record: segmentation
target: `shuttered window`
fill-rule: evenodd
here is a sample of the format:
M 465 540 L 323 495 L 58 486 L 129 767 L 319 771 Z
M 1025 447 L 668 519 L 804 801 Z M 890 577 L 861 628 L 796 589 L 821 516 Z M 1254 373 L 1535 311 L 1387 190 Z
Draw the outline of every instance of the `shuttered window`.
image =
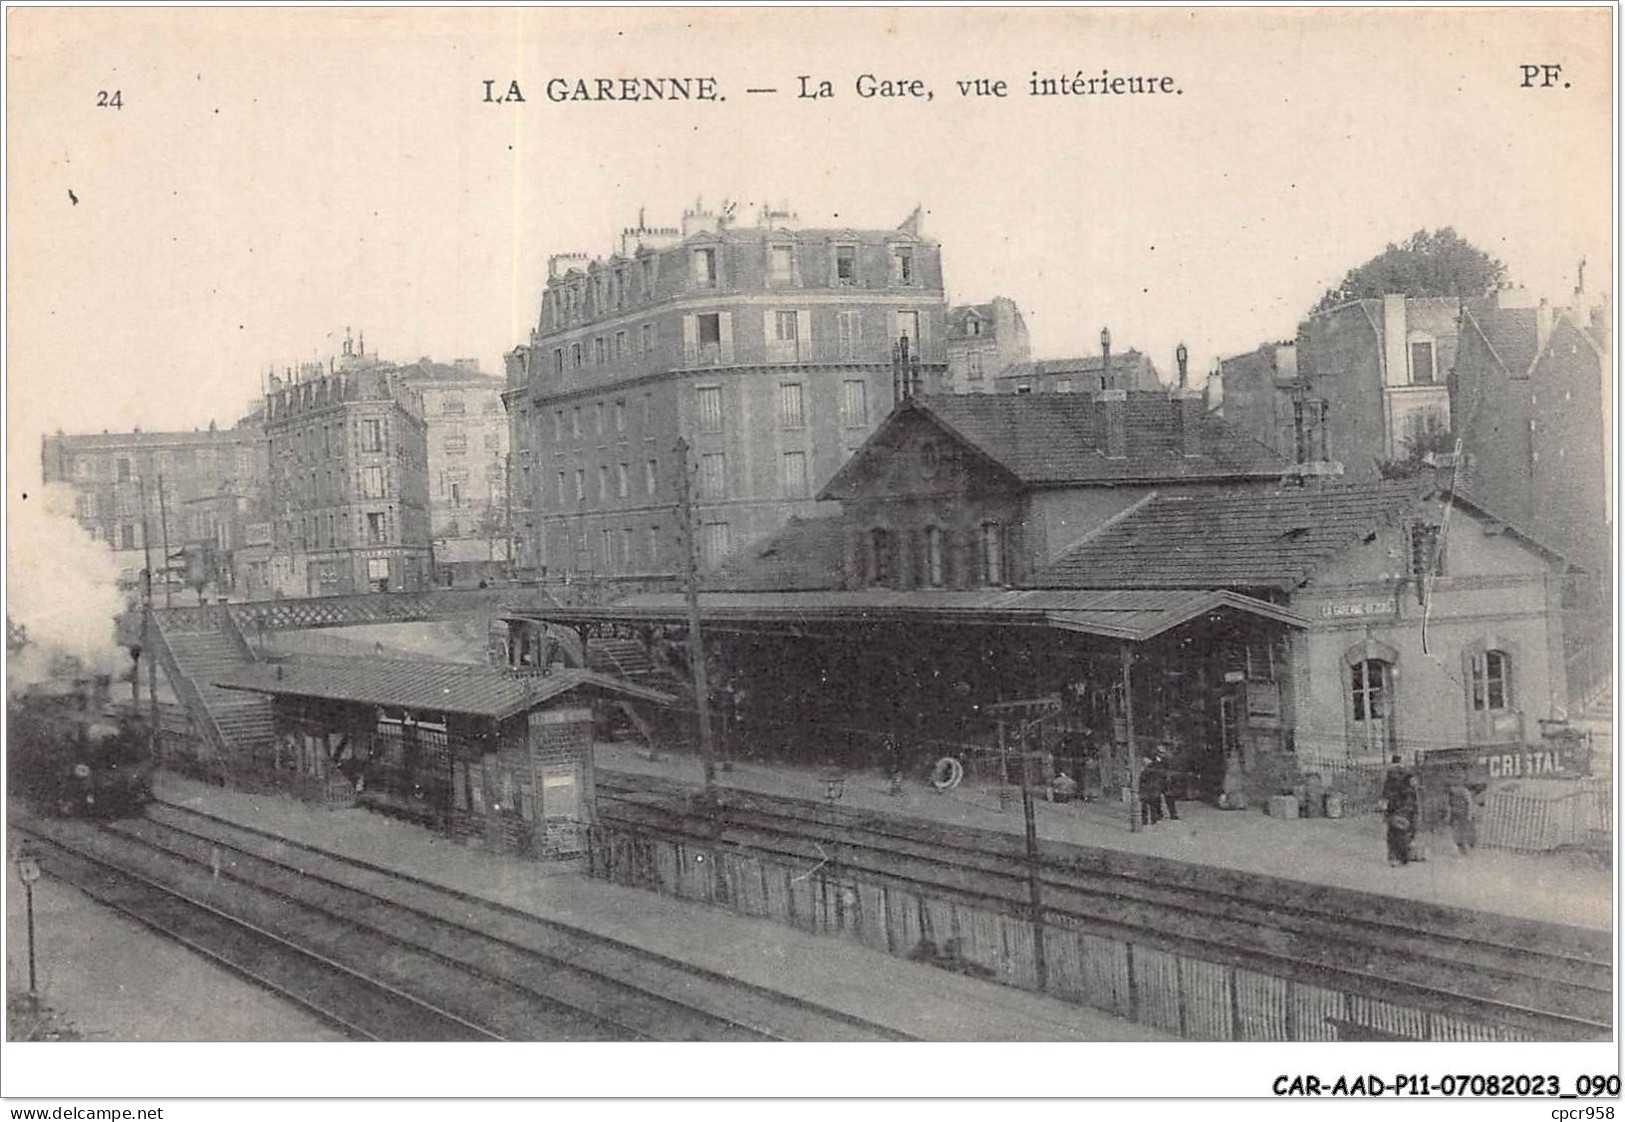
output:
M 703 386 L 696 389 L 696 398 L 698 409 L 698 430 L 704 433 L 715 433 L 723 431 L 722 389 L 717 386 Z
M 802 383 L 781 383 L 780 412 L 781 426 L 786 429 L 802 429 L 805 423 L 803 387 Z

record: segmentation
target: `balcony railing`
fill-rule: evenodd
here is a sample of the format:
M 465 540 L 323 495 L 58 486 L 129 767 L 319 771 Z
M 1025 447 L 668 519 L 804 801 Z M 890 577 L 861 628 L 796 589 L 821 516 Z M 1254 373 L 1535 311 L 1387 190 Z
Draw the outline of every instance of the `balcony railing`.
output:
M 666 371 L 763 365 L 852 364 L 890 365 L 892 358 L 892 341 L 888 339 L 817 339 L 805 343 L 799 340 L 760 342 L 663 343 L 638 353 L 628 353 L 600 365 L 567 368 L 562 376 L 549 367 L 542 381 L 546 395 L 600 387 L 634 377 Z M 945 346 L 929 340 L 922 349 L 913 351 L 923 364 L 945 363 Z
M 683 369 L 739 365 L 841 364 L 849 363 L 888 364 L 892 361 L 893 343 L 888 339 L 819 339 L 815 340 L 771 340 L 760 346 L 719 343 L 704 343 L 685 346 L 681 356 Z M 928 343 L 912 350 L 923 363 L 945 362 L 943 346 L 939 343 Z

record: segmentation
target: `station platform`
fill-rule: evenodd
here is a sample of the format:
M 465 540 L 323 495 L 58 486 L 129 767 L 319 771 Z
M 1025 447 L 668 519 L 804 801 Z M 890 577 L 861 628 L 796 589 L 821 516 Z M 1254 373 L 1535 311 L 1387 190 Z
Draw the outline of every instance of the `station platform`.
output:
M 372 863 L 616 939 L 931 1041 L 1145 1041 L 1174 1039 L 1151 1028 L 1078 1005 L 885 955 L 870 949 L 686 901 L 588 878 L 580 862 L 548 863 L 500 855 L 447 840 L 427 830 L 361 809 L 330 810 L 282 796 L 237 793 L 167 774 L 155 786 L 161 798 L 343 855 Z
M 1612 930 L 1614 877 L 1608 867 L 1560 853 L 1529 854 L 1480 849 L 1458 857 L 1448 831 L 1420 835 L 1428 860 L 1394 868 L 1387 863 L 1383 821 L 1375 814 L 1339 819 L 1274 819 L 1255 809 L 1228 812 L 1204 803 L 1180 802 L 1179 816 L 1131 833 L 1129 806 L 1113 801 L 1051 803 L 1040 800 L 1035 806 L 1039 838 L 1093 846 L 1505 915 L 1603 930 Z M 1022 835 L 1024 823 L 1019 799 L 1002 808 L 996 787 L 967 785 L 941 793 L 919 779 L 905 781 L 902 795 L 890 795 L 887 778 L 874 771 L 845 774 L 838 806 Z M 827 798 L 825 769 L 738 761 L 717 775 L 718 784 L 766 794 L 818 801 Z M 700 786 L 703 772 L 697 756 L 669 752 L 652 761 L 642 746 L 610 742 L 595 748 L 598 769 L 652 775 Z

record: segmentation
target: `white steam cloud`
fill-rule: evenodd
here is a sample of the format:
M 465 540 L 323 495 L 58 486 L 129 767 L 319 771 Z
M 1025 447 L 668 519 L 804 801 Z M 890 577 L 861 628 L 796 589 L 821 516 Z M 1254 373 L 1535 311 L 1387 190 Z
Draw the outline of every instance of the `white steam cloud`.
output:
M 114 617 L 126 609 L 125 598 L 117 586 L 118 566 L 111 548 L 91 538 L 72 517 L 75 492 L 70 486 L 56 485 L 28 492 L 26 499 L 14 495 L 7 512 L 6 529 L 7 563 L 6 611 L 9 621 L 26 629 L 29 644 L 6 664 L 8 688 L 15 689 L 49 676 L 52 662 L 64 655 L 78 659 L 89 673 L 121 675 L 130 667 L 129 657 L 115 642 Z

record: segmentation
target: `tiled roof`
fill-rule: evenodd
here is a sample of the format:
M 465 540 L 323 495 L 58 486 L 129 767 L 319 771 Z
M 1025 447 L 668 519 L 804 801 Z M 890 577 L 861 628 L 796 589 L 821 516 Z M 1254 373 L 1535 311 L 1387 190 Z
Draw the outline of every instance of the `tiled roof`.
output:
M 699 598 L 700 615 L 711 623 L 767 623 L 794 626 L 815 622 L 853 624 L 929 622 L 970 625 L 1047 627 L 1105 637 L 1142 641 L 1214 610 L 1231 609 L 1297 626 L 1308 626 L 1308 620 L 1282 607 L 1252 597 L 1221 589 L 1139 589 L 1128 591 L 1023 590 L 995 588 L 972 590 L 899 590 L 872 588 L 851 591 L 797 592 L 703 593 Z M 677 621 L 687 613 L 684 597 L 675 593 L 638 594 L 611 606 L 548 609 L 526 615 L 551 620 Z
M 1104 371 L 1104 356 L 1093 355 L 1061 358 L 1040 359 L 1013 365 L 1000 377 L 1029 377 L 1037 375 L 1099 374 Z M 1136 350 L 1131 349 L 1123 352 L 1114 352 L 1112 356 L 1112 370 L 1118 373 L 1132 369 L 1154 379 L 1157 375 L 1155 364 L 1146 356 Z
M 845 520 L 838 515 L 808 518 L 794 517 L 764 540 L 734 553 L 705 581 L 707 589 L 735 591 L 796 590 L 836 589 L 842 587 L 844 570 Z
M 326 656 L 224 668 L 211 680 L 218 686 L 277 696 L 292 696 L 502 719 L 520 713 L 582 686 L 658 703 L 671 700 L 662 693 L 587 670 L 565 669 L 537 677 L 511 676 L 493 668 L 457 664 L 372 658 L 347 658 Z
M 1031 579 L 1034 586 L 1064 588 L 1294 588 L 1306 581 L 1317 566 L 1410 508 L 1425 491 L 1421 482 L 1413 481 L 1316 485 L 1273 491 L 1191 496 L 1159 496 L 1088 537 Z
M 1081 395 L 933 395 L 913 399 L 914 405 L 1010 471 L 1022 482 L 1033 485 L 1107 483 L 1134 480 L 1177 480 L 1194 478 L 1275 475 L 1285 467 L 1285 460 L 1268 447 L 1211 416 L 1201 418 L 1197 456 L 1182 455 L 1174 419 L 1177 403 L 1163 392 L 1129 393 L 1125 402 L 1126 456 L 1114 459 L 1106 457 L 1106 403 Z
M 1536 310 L 1528 308 L 1497 308 L 1492 305 L 1487 307 L 1467 307 L 1467 322 L 1474 325 L 1509 374 L 1515 377 L 1521 377 L 1527 374 L 1537 354 Z

